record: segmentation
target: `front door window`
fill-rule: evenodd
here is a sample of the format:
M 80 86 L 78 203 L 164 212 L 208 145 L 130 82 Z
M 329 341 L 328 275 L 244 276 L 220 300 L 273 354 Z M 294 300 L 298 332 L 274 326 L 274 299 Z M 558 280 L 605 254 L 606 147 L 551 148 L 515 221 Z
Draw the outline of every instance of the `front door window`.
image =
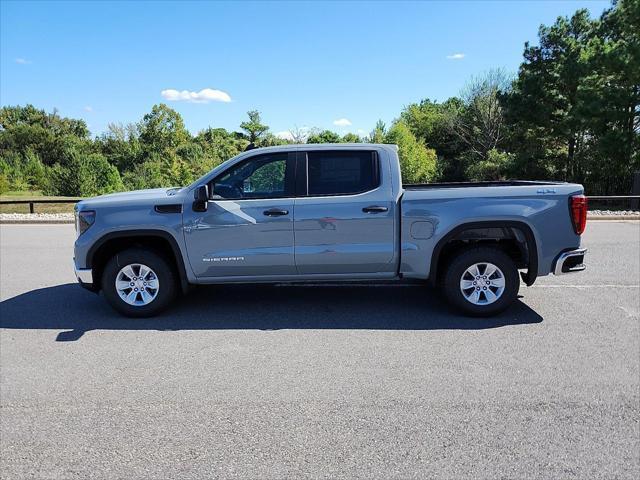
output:
M 230 200 L 270 198 L 282 198 L 289 195 L 287 184 L 287 162 L 288 154 L 264 155 L 240 164 L 232 168 L 214 181 L 212 190 L 214 198 L 220 198 Z

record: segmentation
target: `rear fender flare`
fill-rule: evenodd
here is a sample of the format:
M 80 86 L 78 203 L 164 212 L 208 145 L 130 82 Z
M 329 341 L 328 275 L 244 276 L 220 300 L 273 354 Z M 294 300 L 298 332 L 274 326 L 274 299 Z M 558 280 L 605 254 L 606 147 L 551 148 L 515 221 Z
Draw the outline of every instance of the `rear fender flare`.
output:
M 438 271 L 440 256 L 445 246 L 463 232 L 467 230 L 487 228 L 512 228 L 520 231 L 524 236 L 528 251 L 529 259 L 526 273 L 522 273 L 522 278 L 527 286 L 532 286 L 538 275 L 538 252 L 536 238 L 532 229 L 527 223 L 520 221 L 504 220 L 502 221 L 486 221 L 463 223 L 453 228 L 442 238 L 437 243 L 433 251 L 429 277 L 431 283 L 435 283 L 439 272 Z

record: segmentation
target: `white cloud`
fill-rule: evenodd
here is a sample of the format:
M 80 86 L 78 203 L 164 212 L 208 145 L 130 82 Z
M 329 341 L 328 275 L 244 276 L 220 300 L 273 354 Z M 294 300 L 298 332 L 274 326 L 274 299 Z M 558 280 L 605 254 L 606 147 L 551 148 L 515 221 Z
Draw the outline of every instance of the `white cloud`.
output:
M 84 107 L 84 111 L 89 112 L 93 112 L 93 107 L 89 105 L 87 105 Z
M 466 54 L 462 53 L 455 53 L 451 55 L 449 55 L 448 54 L 446 58 L 452 60 L 460 60 L 464 58 Z
M 341 119 L 334 120 L 333 123 L 336 126 L 342 127 L 346 127 L 352 125 L 351 121 L 345 118 L 339 118 Z
M 208 103 L 212 101 L 225 102 L 231 102 L 231 98 L 228 93 L 223 91 L 209 88 L 205 88 L 198 92 L 185 90 L 180 91 L 173 89 L 161 90 L 161 96 L 165 99 L 171 101 L 186 101 L 192 103 Z
M 33 63 L 32 62 L 24 58 L 16 58 L 15 61 L 18 64 L 24 65 L 29 64 Z
M 291 141 L 293 140 L 293 136 L 291 132 L 289 131 L 280 131 L 282 132 L 278 132 L 274 135 L 278 138 L 285 140 Z

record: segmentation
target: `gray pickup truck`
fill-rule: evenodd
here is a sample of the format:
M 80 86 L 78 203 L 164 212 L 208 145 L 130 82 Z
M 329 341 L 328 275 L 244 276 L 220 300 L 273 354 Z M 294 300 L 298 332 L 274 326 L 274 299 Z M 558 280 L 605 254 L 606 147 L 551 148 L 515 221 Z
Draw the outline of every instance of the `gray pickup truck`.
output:
M 497 315 L 516 300 L 521 280 L 530 287 L 538 276 L 583 271 L 585 250 L 580 245 L 588 208 L 581 184 L 522 181 L 402 185 L 397 146 L 372 144 L 325 144 L 321 145 L 295 145 L 253 149 L 232 158 L 187 187 L 148 190 L 106 195 L 81 201 L 76 207 L 75 273 L 82 287 L 103 294 L 116 311 L 131 317 L 152 316 L 168 306 L 177 294 L 196 284 L 279 282 L 358 281 L 412 279 L 441 287 L 450 303 L 465 314 L 477 316 Z

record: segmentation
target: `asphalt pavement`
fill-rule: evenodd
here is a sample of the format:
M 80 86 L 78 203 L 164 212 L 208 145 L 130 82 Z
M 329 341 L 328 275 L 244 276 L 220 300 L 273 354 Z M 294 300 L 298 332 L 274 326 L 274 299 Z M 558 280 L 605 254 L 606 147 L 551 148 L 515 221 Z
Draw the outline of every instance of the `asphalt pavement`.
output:
M 540 278 L 532 288 L 521 287 L 521 301 L 505 314 L 491 319 L 469 319 L 450 312 L 439 293 L 418 285 L 213 286 L 196 289 L 159 319 L 127 320 L 114 314 L 101 297 L 76 286 L 71 263 L 74 234 L 72 225 L 0 225 L 0 478 L 320 478 L 638 478 L 640 474 L 640 222 L 590 222 L 584 237 L 589 268 L 580 274 Z

